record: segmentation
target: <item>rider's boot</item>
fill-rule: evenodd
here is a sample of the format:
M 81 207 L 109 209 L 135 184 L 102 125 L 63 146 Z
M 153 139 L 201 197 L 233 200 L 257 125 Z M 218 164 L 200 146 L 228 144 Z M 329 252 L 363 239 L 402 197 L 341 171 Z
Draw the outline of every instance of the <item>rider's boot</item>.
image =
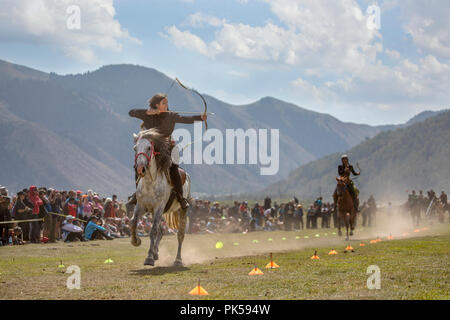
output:
M 169 170 L 170 172 L 170 176 L 174 189 L 177 199 L 179 202 L 183 210 L 186 210 L 189 206 L 187 199 L 183 197 L 183 193 L 181 179 L 178 169 L 178 165 L 174 164 L 173 163 Z

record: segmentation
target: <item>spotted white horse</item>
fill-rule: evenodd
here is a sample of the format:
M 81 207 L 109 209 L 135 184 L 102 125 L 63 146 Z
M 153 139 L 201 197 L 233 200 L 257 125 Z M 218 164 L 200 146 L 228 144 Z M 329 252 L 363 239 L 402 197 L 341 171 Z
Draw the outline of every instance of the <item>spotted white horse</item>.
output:
M 139 178 L 136 189 L 136 193 L 137 203 L 134 210 L 134 215 L 130 222 L 131 228 L 131 244 L 138 247 L 141 243 L 141 239 L 136 235 L 136 229 L 137 223 L 141 216 L 147 212 L 151 212 L 153 216 L 150 234 L 150 248 L 144 264 L 153 266 L 158 257 L 158 250 L 160 241 L 163 235 L 162 224 L 163 219 L 165 219 L 169 227 L 177 230 L 178 246 L 177 255 L 174 264 L 176 266 L 182 266 L 181 249 L 184 238 L 186 223 L 186 210 L 182 209 L 178 201 L 174 200 L 170 208 L 164 213 L 164 209 L 172 191 L 172 187 L 168 181 L 168 169 L 170 165 L 171 157 L 167 143 L 154 129 L 141 131 L 138 135 L 134 134 L 135 164 Z M 190 200 L 190 177 L 186 172 L 186 180 L 183 186 L 183 196 Z M 154 151 L 156 145 L 159 152 Z

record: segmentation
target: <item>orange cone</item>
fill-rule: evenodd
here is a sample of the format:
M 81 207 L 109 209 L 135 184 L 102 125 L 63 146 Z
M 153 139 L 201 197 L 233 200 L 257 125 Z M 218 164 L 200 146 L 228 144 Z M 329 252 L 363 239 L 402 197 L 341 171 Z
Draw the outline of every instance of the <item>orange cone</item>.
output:
M 332 249 L 329 253 L 329 255 L 337 255 L 338 254 L 336 250 Z
M 190 295 L 209 295 L 207 291 L 200 285 L 200 280 L 198 280 L 198 285 L 189 292 Z
M 315 260 L 320 259 L 317 255 L 317 251 L 315 251 L 314 255 L 309 259 L 311 259 Z
M 272 253 L 270 253 L 270 261 L 265 267 L 265 268 L 272 269 L 279 268 L 279 265 L 278 265 L 274 262 L 272 257 Z
M 376 242 L 381 242 L 382 240 L 378 237 L 377 236 Z
M 360 247 L 362 247 L 366 245 L 364 243 L 360 243 Z
M 386 238 L 389 240 L 393 240 L 393 236 L 391 235 L 390 235 Z
M 250 271 L 248 275 L 262 275 L 264 274 L 255 264 L 255 268 Z
M 377 240 L 370 240 L 370 244 L 374 244 L 377 243 Z
M 415 229 L 414 232 L 418 233 L 418 232 L 422 231 L 419 229 Z
M 345 250 L 349 251 L 353 251 L 354 250 L 353 247 L 351 247 L 350 243 L 346 248 Z

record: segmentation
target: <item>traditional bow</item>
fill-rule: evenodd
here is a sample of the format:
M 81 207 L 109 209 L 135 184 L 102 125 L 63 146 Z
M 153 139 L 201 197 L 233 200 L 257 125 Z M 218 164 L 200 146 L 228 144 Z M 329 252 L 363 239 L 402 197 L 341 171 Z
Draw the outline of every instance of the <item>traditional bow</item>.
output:
M 175 78 L 176 82 L 182 87 L 187 90 L 190 90 L 197 94 L 202 100 L 204 105 L 204 111 L 203 115 L 207 115 L 207 105 L 206 101 L 202 95 L 196 90 L 195 89 L 186 87 L 185 85 L 181 83 L 181 81 L 177 78 Z M 204 120 L 205 124 L 205 130 L 208 130 L 207 121 L 206 119 Z

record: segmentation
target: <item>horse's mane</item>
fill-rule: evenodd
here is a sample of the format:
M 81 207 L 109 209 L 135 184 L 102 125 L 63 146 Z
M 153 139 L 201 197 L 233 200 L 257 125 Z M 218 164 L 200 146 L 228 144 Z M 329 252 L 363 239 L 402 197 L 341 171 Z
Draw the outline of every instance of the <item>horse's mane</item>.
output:
M 162 172 L 166 172 L 172 164 L 171 157 L 170 145 L 166 138 L 159 133 L 157 129 L 150 129 L 146 130 L 143 130 L 138 133 L 137 138 L 138 139 L 142 138 L 146 138 L 152 141 L 154 145 L 155 151 L 160 152 L 155 157 L 156 162 L 158 170 Z

